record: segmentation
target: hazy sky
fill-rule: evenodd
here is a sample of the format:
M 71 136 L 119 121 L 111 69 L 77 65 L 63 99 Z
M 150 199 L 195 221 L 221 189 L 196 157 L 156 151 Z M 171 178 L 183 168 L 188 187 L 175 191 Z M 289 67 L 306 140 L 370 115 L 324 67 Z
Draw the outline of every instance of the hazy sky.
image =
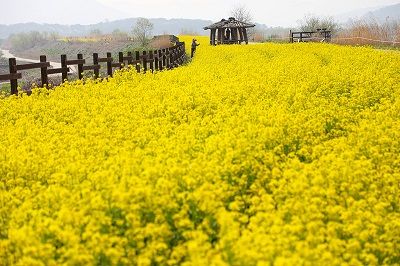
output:
M 245 4 L 252 13 L 255 19 L 255 21 L 269 25 L 278 26 L 278 25 L 287 26 L 294 24 L 307 13 L 312 13 L 322 15 L 336 15 L 349 12 L 354 10 L 391 4 L 400 3 L 400 0 L 248 0 L 244 1 L 230 0 L 155 0 L 151 1 L 147 0 L 98 0 L 107 6 L 111 6 L 122 11 L 131 13 L 133 16 L 160 17 L 200 18 L 218 20 L 229 15 L 229 11 L 235 6 Z
M 327 15 L 336 15 L 365 8 L 376 7 L 399 3 L 400 0 L 248 0 L 244 1 L 238 0 L 67 0 L 0 0 L 0 7 L 2 11 L 0 15 L 0 24 L 10 24 L 22 22 L 56 23 L 67 24 L 87 24 L 100 22 L 106 19 L 112 20 L 117 18 L 142 17 L 155 18 L 159 17 L 170 18 L 185 18 L 219 20 L 224 17 L 228 17 L 233 7 L 244 4 L 252 12 L 255 21 L 270 26 L 295 26 L 297 21 L 306 14 Z

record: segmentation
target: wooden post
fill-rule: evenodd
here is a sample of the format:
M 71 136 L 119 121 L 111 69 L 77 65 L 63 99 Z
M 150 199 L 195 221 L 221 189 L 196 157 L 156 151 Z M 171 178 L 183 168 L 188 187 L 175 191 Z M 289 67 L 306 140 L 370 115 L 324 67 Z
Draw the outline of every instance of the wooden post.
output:
M 140 62 L 140 55 L 139 51 L 136 51 L 135 54 L 135 58 L 136 62 Z M 140 73 L 140 67 L 141 69 L 140 64 L 141 63 L 136 63 L 136 67 L 137 73 Z
M 153 73 L 154 71 L 154 56 L 153 51 L 149 51 L 150 67 L 151 72 Z
M 48 79 L 47 70 L 47 66 L 43 67 L 41 67 L 41 86 L 43 87 L 47 87 L 48 85 Z M 45 55 L 41 55 L 40 58 L 40 62 L 42 63 L 46 63 L 47 61 L 47 59 Z
M 107 74 L 110 78 L 111 77 L 113 76 L 112 65 L 112 55 L 111 53 L 107 53 Z
M 17 72 L 17 66 L 16 59 L 14 58 L 10 58 L 9 61 L 9 70 L 10 74 L 16 74 Z M 18 80 L 16 79 L 12 79 L 10 80 L 11 90 L 11 94 L 14 95 L 18 95 Z
M 155 58 L 154 64 L 155 70 L 159 71 L 157 70 L 159 70 L 159 62 L 158 51 L 156 50 L 154 50 L 154 60 Z
M 243 34 L 245 43 L 248 44 L 248 40 L 247 29 L 245 28 L 243 28 Z
M 83 79 L 83 64 L 78 64 L 78 79 L 81 79 L 79 80 Z M 78 54 L 77 56 L 78 60 L 83 60 L 83 56 L 82 54 Z
M 220 29 L 217 29 L 218 35 L 217 40 L 217 44 L 222 44 L 223 38 L 223 36 L 222 29 L 218 28 Z
M 170 47 L 172 48 L 169 48 L 170 54 L 170 67 L 171 69 L 175 67 L 174 62 L 175 64 L 174 56 L 175 50 L 174 52 L 174 47 Z
M 162 71 L 163 69 L 163 59 L 162 50 L 160 50 L 162 49 L 158 50 L 158 54 L 159 66 L 159 70 Z
M 94 66 L 98 66 L 99 64 L 99 58 L 98 53 L 93 53 L 93 64 Z M 99 68 L 94 68 L 94 75 L 95 79 L 98 79 L 99 77 Z
M 61 55 L 61 68 L 68 68 L 67 63 L 67 57 L 64 53 L 64 55 Z M 64 83 L 68 78 L 68 73 L 64 71 L 63 73 L 62 71 L 62 81 L 60 82 Z
M 236 28 L 232 28 L 231 31 L 232 40 L 236 45 L 238 42 L 238 29 Z
M 124 56 L 123 52 L 119 52 L 119 63 L 121 64 L 120 69 L 123 69 L 124 67 Z
M 128 53 L 128 59 L 129 57 L 128 61 L 128 65 L 132 65 L 133 60 L 131 59 L 133 59 L 132 56 L 132 52 L 128 52 L 127 55 Z
M 163 67 L 166 67 L 167 66 L 166 61 L 166 49 L 162 49 L 163 56 L 162 57 L 162 63 Z
M 166 48 L 166 63 L 167 69 L 170 69 L 170 48 Z
M 300 32 L 300 42 L 304 41 L 303 40 L 303 34 L 304 33 Z
M 144 72 L 148 71 L 147 70 L 147 52 L 145 51 L 143 51 L 142 55 L 142 59 Z
M 289 37 L 289 43 L 293 43 L 293 35 L 292 30 L 290 30 Z
M 244 39 L 243 34 L 243 29 L 242 28 L 238 28 L 239 36 L 239 44 L 241 44 L 242 43 Z

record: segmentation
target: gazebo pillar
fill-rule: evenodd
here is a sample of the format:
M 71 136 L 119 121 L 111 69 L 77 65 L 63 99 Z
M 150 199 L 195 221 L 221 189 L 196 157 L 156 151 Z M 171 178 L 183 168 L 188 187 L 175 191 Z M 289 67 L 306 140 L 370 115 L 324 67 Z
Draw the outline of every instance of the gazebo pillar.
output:
M 243 28 L 238 28 L 239 34 L 239 39 L 240 37 L 239 41 L 240 45 L 244 40 L 243 32 Z
M 244 38 L 245 43 L 248 44 L 248 40 L 247 29 L 245 28 L 243 28 L 243 32 Z
M 211 45 L 215 45 L 216 30 L 217 29 L 211 29 L 210 38 L 210 43 Z
M 217 42 L 218 44 L 222 44 L 223 42 L 223 30 L 222 28 L 218 28 L 217 31 L 218 35 Z
M 232 39 L 231 37 L 232 41 L 233 42 L 236 44 L 238 43 L 238 28 L 232 28 L 231 31 Z

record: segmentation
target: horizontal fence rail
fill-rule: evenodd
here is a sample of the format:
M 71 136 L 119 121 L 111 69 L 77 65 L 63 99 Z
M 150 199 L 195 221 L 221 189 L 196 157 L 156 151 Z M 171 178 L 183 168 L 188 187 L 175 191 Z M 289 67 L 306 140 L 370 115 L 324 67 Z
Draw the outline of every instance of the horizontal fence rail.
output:
M 77 69 L 78 79 L 83 79 L 83 71 L 93 71 L 93 76 L 97 79 L 100 75 L 100 71 L 103 67 L 100 63 L 106 64 L 107 77 L 112 77 L 115 69 L 122 69 L 129 66 L 134 66 L 137 72 L 157 71 L 167 69 L 172 69 L 181 65 L 186 61 L 185 42 L 178 42 L 175 46 L 168 48 L 156 50 L 139 52 L 140 51 L 128 52 L 126 56 L 123 52 L 119 52 L 118 57 L 118 62 L 115 63 L 111 53 L 107 53 L 105 57 L 99 57 L 99 53 L 93 53 L 92 63 L 88 64 L 87 60 L 83 58 L 83 54 L 78 54 L 76 59 L 70 59 L 65 55 L 61 55 L 61 68 L 50 68 L 50 64 L 45 55 L 40 56 L 40 63 L 17 64 L 16 58 L 9 58 L 9 74 L 0 75 L 0 81 L 9 81 L 11 88 L 11 95 L 18 95 L 18 80 L 21 79 L 23 74 L 18 72 L 23 70 L 40 69 L 41 75 L 41 87 L 47 87 L 49 83 L 48 79 L 50 75 L 61 75 L 61 83 L 68 81 L 68 74 L 72 72 L 72 68 Z
M 294 32 L 290 31 L 290 41 L 291 43 L 298 42 L 303 42 L 312 41 L 318 38 L 319 40 L 320 38 L 322 42 L 330 42 L 332 37 L 332 35 L 331 31 L 327 30 L 319 30 L 315 31 L 310 31 Z

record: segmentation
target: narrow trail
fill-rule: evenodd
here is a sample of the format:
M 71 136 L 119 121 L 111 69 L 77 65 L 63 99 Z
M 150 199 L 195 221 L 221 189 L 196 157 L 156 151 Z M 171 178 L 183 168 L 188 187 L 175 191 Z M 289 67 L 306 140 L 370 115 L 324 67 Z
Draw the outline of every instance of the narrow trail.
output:
M 7 59 L 12 58 L 16 58 L 17 61 L 29 63 L 40 63 L 40 60 L 36 60 L 32 59 L 18 57 L 14 55 L 8 50 L 0 49 L 1 55 L 2 58 L 6 58 Z M 51 62 L 50 60 L 50 66 L 53 68 L 61 68 L 61 63 L 55 62 Z M 76 74 L 77 72 L 77 70 L 75 66 L 69 66 L 70 72 L 71 73 Z M 51 74 L 48 76 L 59 76 L 62 74 Z M 4 84 L 9 82 L 0 82 L 0 84 Z

